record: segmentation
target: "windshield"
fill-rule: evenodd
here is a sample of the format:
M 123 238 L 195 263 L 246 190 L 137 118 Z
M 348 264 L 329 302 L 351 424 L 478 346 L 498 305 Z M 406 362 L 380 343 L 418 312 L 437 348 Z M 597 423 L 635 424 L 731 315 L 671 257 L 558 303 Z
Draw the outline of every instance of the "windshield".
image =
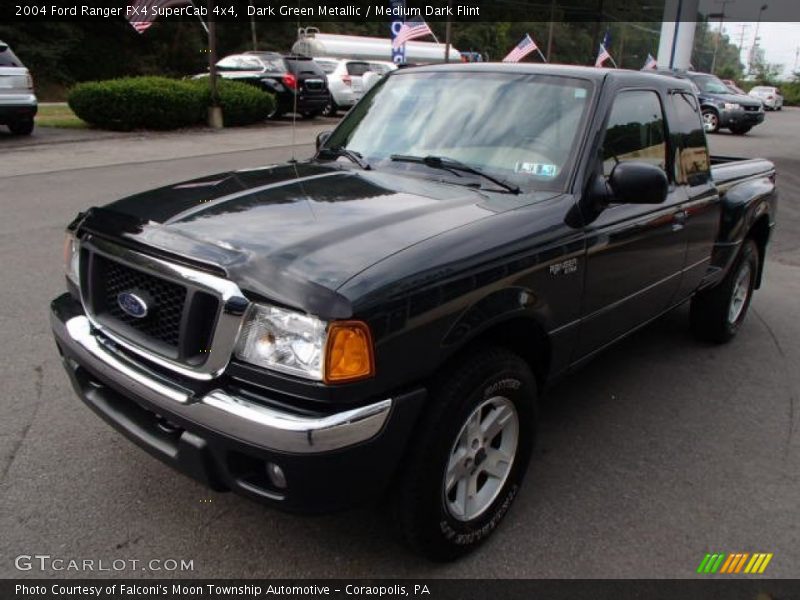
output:
M 731 90 L 720 80 L 714 76 L 709 75 L 705 76 L 694 76 L 692 79 L 699 89 L 703 92 L 721 94 L 732 94 Z
M 342 147 L 360 154 L 374 167 L 426 171 L 426 166 L 391 160 L 391 156 L 441 157 L 461 162 L 526 189 L 563 189 L 575 151 L 578 136 L 592 94 L 590 82 L 568 77 L 510 73 L 420 72 L 404 71 L 393 74 L 374 87 L 350 112 L 324 145 L 329 148 Z

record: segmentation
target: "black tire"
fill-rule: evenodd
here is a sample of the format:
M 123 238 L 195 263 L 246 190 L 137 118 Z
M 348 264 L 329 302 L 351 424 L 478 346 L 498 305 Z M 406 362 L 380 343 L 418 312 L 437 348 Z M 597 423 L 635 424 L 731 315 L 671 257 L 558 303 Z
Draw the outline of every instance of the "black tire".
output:
M 8 124 L 10 131 L 15 135 L 29 135 L 33 132 L 34 128 L 34 119 L 28 119 L 26 120 L 13 122 Z
M 432 385 L 429 403 L 416 432 L 392 495 L 395 520 L 405 541 L 422 554 L 436 561 L 453 560 L 473 550 L 489 537 L 503 519 L 518 492 L 527 468 L 535 438 L 537 388 L 535 380 L 526 362 L 510 351 L 500 348 L 487 348 L 467 355 Z M 475 493 L 473 507 L 484 507 L 471 518 L 454 516 L 452 506 L 459 500 L 450 498 L 460 492 L 464 483 L 464 506 L 468 507 L 470 501 L 466 499 L 470 489 Z M 480 440 L 482 429 L 467 429 L 467 419 L 477 414 L 479 427 L 494 417 L 507 425 L 490 439 Z M 455 468 L 463 472 L 448 496 L 445 479 L 451 458 Z M 485 470 L 494 466 L 505 473 L 505 478 L 488 476 Z M 466 446 L 457 447 L 457 443 L 474 433 L 478 436 Z M 512 459 L 495 462 L 498 450 L 506 453 Z M 515 452 L 507 451 L 516 436 Z M 475 487 L 471 489 L 467 480 L 474 477 Z M 454 457 L 464 449 L 463 459 Z M 516 429 L 511 421 L 516 417 Z
M 740 127 L 731 127 L 730 129 L 733 134 L 738 135 L 744 135 L 748 133 L 751 129 L 751 127 L 749 126 L 744 126 Z
M 718 132 L 720 127 L 719 116 L 716 110 L 712 109 L 703 109 L 702 112 L 705 130 L 708 133 L 714 133 Z
M 308 119 L 314 119 L 320 115 L 322 111 L 316 110 L 318 111 L 307 111 L 302 113 L 303 118 Z
M 281 117 L 286 113 L 286 109 L 281 102 L 276 99 L 274 106 L 273 111 L 267 115 L 267 120 L 275 120 Z
M 332 98 L 331 98 L 328 104 L 322 110 L 321 114 L 326 117 L 335 117 L 340 109 L 340 108 Z
M 722 281 L 716 287 L 697 293 L 691 301 L 690 318 L 692 331 L 698 339 L 716 343 L 724 343 L 730 341 L 737 333 L 746 316 L 752 298 L 759 267 L 760 258 L 757 244 L 751 239 L 746 239 L 731 269 Z M 734 294 L 741 291 L 741 276 L 746 278 L 745 294 L 737 311 L 734 306 Z

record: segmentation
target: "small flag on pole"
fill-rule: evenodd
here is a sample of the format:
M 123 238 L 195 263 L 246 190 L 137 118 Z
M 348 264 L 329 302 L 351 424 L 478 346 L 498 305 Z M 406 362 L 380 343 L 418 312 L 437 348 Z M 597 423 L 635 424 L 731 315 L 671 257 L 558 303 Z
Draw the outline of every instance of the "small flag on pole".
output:
M 529 34 L 526 34 L 522 39 L 508 54 L 501 62 L 518 62 L 530 53 L 538 49 L 537 45 Z
M 646 70 L 656 70 L 657 68 L 657 62 L 655 58 L 650 54 L 648 54 L 646 61 L 643 68 Z
M 191 4 L 191 0 L 134 0 L 128 4 L 126 18 L 134 29 L 141 34 L 151 27 L 157 16 L 156 9 L 159 8 Z
M 610 33 L 608 29 L 604 36 L 603 40 L 600 45 L 598 54 L 594 67 L 602 67 L 605 61 L 609 60 L 613 61 L 612 57 L 607 49 L 610 44 Z
M 399 30 L 392 43 L 392 48 L 399 48 L 408 41 L 414 39 L 427 36 L 428 35 L 433 35 L 432 31 L 425 21 L 421 19 L 406 21 Z

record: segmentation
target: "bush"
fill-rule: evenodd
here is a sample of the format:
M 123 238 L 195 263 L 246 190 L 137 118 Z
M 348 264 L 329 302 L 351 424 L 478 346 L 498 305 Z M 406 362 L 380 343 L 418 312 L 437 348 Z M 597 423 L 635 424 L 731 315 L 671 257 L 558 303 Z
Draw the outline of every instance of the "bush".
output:
M 224 126 L 239 126 L 264 121 L 273 110 L 275 102 L 274 97 L 255 86 L 240 82 L 221 79 L 218 82 L 219 101 L 222 108 Z M 210 105 L 210 92 L 207 78 L 191 81 L 201 95 L 205 106 Z
M 99 128 L 126 131 L 134 129 L 166 130 L 205 123 L 210 97 L 207 79 L 193 81 L 172 79 L 161 77 L 137 77 L 77 84 L 68 94 L 68 105 L 79 118 Z M 274 103 L 272 96 L 255 87 L 241 83 L 219 80 L 220 101 L 226 126 L 243 125 L 264 120 L 271 111 Z

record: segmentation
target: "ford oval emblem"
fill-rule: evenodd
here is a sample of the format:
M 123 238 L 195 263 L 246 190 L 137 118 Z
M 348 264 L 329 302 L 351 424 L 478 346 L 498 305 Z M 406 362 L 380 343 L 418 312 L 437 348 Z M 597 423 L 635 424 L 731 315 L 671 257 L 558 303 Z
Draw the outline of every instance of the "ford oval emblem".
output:
M 149 309 L 148 305 L 142 297 L 132 292 L 123 292 L 118 294 L 117 299 L 118 306 L 128 315 L 135 318 L 143 318 L 147 316 Z

